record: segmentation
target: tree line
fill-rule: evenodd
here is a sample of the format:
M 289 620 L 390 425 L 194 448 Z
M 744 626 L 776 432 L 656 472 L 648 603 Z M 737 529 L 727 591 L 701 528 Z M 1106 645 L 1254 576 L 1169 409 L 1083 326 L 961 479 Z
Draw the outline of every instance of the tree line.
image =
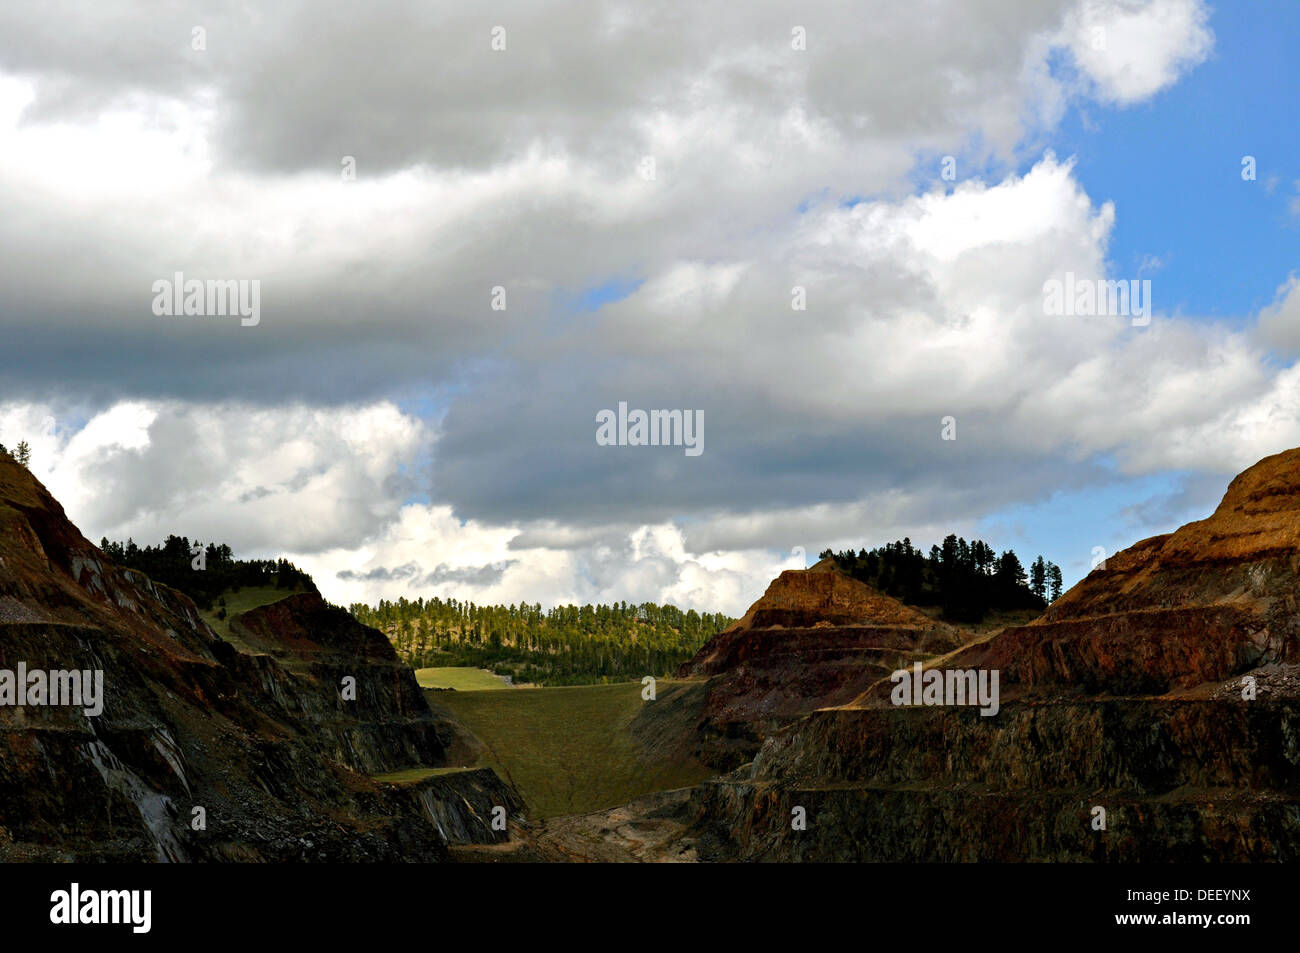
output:
M 721 614 L 682 610 L 672 605 L 615 603 L 611 605 L 558 606 L 544 611 L 540 604 L 478 606 L 471 601 L 438 598 L 407 600 L 404 596 L 396 601 L 381 600 L 375 608 L 358 602 L 349 607 L 354 618 L 387 634 L 401 658 L 415 667 L 473 666 L 509 676 L 517 683 L 568 685 L 638 680 L 647 675 L 667 676 L 691 658 L 707 641 L 735 620 Z
M 202 543 L 184 536 L 169 535 L 161 545 L 140 547 L 129 537 L 125 544 L 101 539 L 100 548 L 110 560 L 120 566 L 137 570 L 188 595 L 201 608 L 209 610 L 218 599 L 224 605 L 223 593 L 246 587 L 273 587 L 286 590 L 315 589 L 311 576 L 285 559 L 235 559 L 230 546 L 223 543 Z
M 869 550 L 822 551 L 820 558 L 833 558 L 838 569 L 909 605 L 940 606 L 946 620 L 969 623 L 982 621 L 989 612 L 1025 609 L 1042 609 L 1061 595 L 1062 579 L 1060 568 L 1039 555 L 1027 572 L 1014 551 L 1009 549 L 999 554 L 983 540 L 970 541 L 950 533 L 940 545 L 932 545 L 928 554 L 913 546 L 909 537 Z

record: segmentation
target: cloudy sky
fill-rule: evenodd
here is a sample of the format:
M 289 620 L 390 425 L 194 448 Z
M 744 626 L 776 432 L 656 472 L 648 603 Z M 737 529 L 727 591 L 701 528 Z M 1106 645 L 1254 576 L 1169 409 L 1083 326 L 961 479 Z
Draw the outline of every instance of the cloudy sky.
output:
M 289 555 L 338 603 L 433 594 L 485 602 L 654 601 L 739 614 L 779 569 L 805 565 L 824 547 L 874 545 L 906 534 L 926 546 L 953 531 L 1059 562 L 1069 584 L 1087 572 L 1094 556 L 1207 514 L 1235 471 L 1300 440 L 1300 8 L 1286 0 L 928 0 L 924 3 L 543 3 L 318 2 L 309 4 L 49 2 L 0 9 L 0 443 L 30 442 L 34 469 L 88 536 L 157 541 L 170 532 L 227 541 L 242 555 Z M 698 410 L 704 450 L 597 444 L 596 414 L 623 401 L 631 408 Z M 1046 314 L 1044 286 L 1069 272 L 1081 280 L 1150 280 L 1151 320 Z M 184 278 L 259 281 L 260 317 L 155 314 L 155 281 Z

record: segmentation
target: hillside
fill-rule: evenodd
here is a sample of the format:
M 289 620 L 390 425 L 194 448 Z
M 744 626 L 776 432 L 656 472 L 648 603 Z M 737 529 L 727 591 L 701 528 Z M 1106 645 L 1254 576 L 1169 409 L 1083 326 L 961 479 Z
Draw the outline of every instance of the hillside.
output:
M 733 620 L 722 615 L 653 604 L 562 605 L 543 610 L 541 604 L 477 605 L 471 601 L 439 598 L 408 600 L 383 600 L 375 607 L 354 603 L 349 609 L 357 620 L 387 633 L 400 657 L 414 668 L 470 667 L 487 669 L 518 684 L 561 685 L 598 684 L 669 675 Z
M 0 860 L 440 860 L 455 840 L 498 840 L 484 819 L 500 804 L 518 819 L 522 802 L 492 771 L 461 772 L 407 785 L 381 783 L 370 775 L 417 767 L 449 766 L 458 731 L 454 721 L 429 709 L 409 669 L 400 664 L 384 637 L 324 603 L 314 590 L 245 613 L 230 624 L 239 631 L 244 650 L 216 636 L 188 597 L 136 571 L 118 567 L 78 532 L 52 497 L 24 467 L 0 458 L 0 670 L 84 671 L 102 677 L 102 712 L 83 704 L 0 704 Z
M 764 737 L 799 716 L 820 708 L 850 701 L 874 681 L 903 664 L 932 657 L 960 646 L 968 635 L 841 573 L 828 558 L 809 569 L 784 571 L 740 619 L 704 646 L 678 673 L 682 678 L 707 679 L 704 683 L 668 691 L 638 719 L 637 730 L 644 733 L 686 733 L 690 738 L 684 742 L 699 758 L 718 767 L 732 767 L 752 757 Z
M 822 558 L 830 558 L 842 572 L 908 605 L 937 608 L 946 622 L 978 624 L 991 614 L 1030 610 L 1037 614 L 1060 595 L 1062 579 L 1059 567 L 1039 555 L 1026 570 L 1013 550 L 1008 549 L 998 555 L 992 546 L 979 539 L 969 541 L 952 533 L 926 553 L 913 546 L 909 537 L 868 550 L 823 551 Z
M 705 859 L 827 860 L 1275 861 L 1300 859 L 1300 626 L 1295 583 L 1300 562 L 1300 449 L 1268 457 L 1234 479 L 1214 514 L 1167 535 L 1144 540 L 1109 559 L 1031 624 L 1014 626 L 927 663 L 938 671 L 999 671 L 1001 709 L 991 718 L 968 706 L 894 706 L 889 679 L 878 681 L 844 706 L 814 713 L 769 738 L 752 765 L 698 787 L 682 813 Z M 794 831 L 788 819 L 795 805 L 807 810 L 808 830 Z

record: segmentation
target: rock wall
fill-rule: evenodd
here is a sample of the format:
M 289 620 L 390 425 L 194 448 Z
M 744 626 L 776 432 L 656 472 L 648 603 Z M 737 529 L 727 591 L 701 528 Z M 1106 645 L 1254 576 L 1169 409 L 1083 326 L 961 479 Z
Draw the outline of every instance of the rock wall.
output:
M 1268 457 L 1233 480 L 1215 514 L 1168 535 L 1147 539 L 1110 558 L 1030 624 L 1011 628 L 927 663 L 929 668 L 998 670 L 1002 689 L 999 713 L 987 718 L 971 707 L 894 707 L 889 679 L 876 680 L 848 705 L 812 713 L 768 737 L 753 763 L 693 790 L 687 814 L 702 859 L 797 861 L 1288 861 L 1300 859 L 1300 576 L 1300 449 Z M 794 823 L 796 807 L 804 809 L 805 830 Z
M 9 460 L 0 460 L 0 669 L 101 670 L 104 684 L 103 712 L 95 717 L 74 706 L 0 705 L 0 860 L 440 860 L 456 836 L 480 837 L 480 819 L 494 798 L 518 818 L 520 803 L 508 786 L 472 771 L 407 785 L 380 783 L 370 773 L 441 765 L 456 725 L 430 711 L 410 671 L 401 669 L 387 640 L 309 592 L 244 615 L 242 633 L 255 647 L 241 652 L 209 629 L 188 597 L 111 563 L 70 524 L 60 507 L 28 472 Z M 339 691 L 344 674 L 356 678 L 357 701 L 344 701 Z
M 828 559 L 807 571 L 784 571 L 743 617 L 704 646 L 678 673 L 684 677 L 708 679 L 705 688 L 666 694 L 639 717 L 632 730 L 643 736 L 662 730 L 668 721 L 689 722 L 687 747 L 700 761 L 727 770 L 753 758 L 764 737 L 815 709 L 847 703 L 897 667 L 959 647 L 963 634 L 837 571 Z M 675 706 L 690 709 L 671 717 L 664 711 Z

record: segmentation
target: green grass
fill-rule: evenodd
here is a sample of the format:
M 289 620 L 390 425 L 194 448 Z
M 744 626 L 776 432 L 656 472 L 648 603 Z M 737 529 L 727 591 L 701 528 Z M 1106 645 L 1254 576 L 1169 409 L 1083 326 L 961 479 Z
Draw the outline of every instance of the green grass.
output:
M 236 590 L 231 590 L 222 594 L 226 602 L 227 619 L 218 619 L 216 613 L 222 608 L 215 600 L 211 609 L 201 611 L 202 618 L 224 639 L 241 648 L 247 648 L 230 636 L 228 623 L 231 617 L 258 607 L 273 603 L 303 590 L 299 589 L 279 589 L 273 586 L 266 587 L 246 587 Z
M 713 774 L 707 767 L 686 758 L 651 758 L 634 741 L 627 727 L 643 705 L 640 682 L 607 685 L 518 689 L 510 691 L 426 692 L 431 702 L 451 710 L 485 745 L 484 761 L 519 790 L 535 819 L 587 813 L 620 805 L 644 794 L 696 784 Z
M 372 775 L 372 779 L 380 782 L 401 784 L 406 783 L 414 783 L 425 779 L 425 778 L 458 773 L 474 769 L 462 767 L 447 767 L 429 768 L 414 768 Z
M 482 669 L 471 667 L 433 667 L 416 670 L 417 681 L 422 688 L 450 688 L 459 691 L 481 691 L 506 689 L 510 687 L 503 679 Z

